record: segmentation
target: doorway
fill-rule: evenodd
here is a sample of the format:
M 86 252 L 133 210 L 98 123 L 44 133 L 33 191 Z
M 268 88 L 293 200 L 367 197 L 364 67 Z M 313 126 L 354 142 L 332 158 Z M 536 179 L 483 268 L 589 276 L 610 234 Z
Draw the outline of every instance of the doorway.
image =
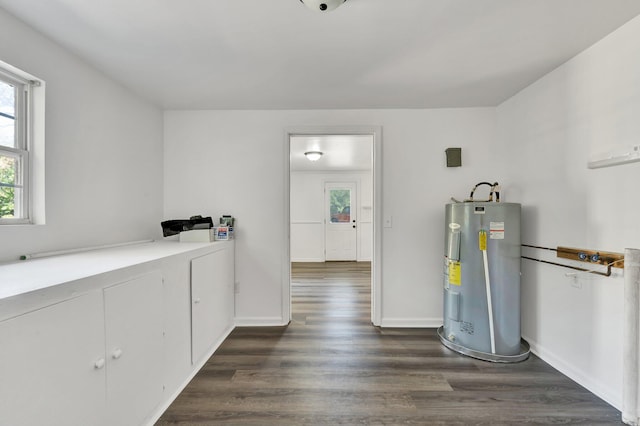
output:
M 380 129 L 376 127 L 362 128 L 342 128 L 338 130 L 329 128 L 317 128 L 291 129 L 286 134 L 286 153 L 289 165 L 285 178 L 287 192 L 285 201 L 288 255 L 283 270 L 286 281 L 283 285 L 283 301 L 285 313 L 291 321 L 292 316 L 291 307 L 291 263 L 316 263 L 318 271 L 330 261 L 351 261 L 370 266 L 371 321 L 375 326 L 380 324 L 380 272 L 379 268 L 381 217 L 380 182 Z M 303 154 L 314 151 L 317 161 L 312 161 Z

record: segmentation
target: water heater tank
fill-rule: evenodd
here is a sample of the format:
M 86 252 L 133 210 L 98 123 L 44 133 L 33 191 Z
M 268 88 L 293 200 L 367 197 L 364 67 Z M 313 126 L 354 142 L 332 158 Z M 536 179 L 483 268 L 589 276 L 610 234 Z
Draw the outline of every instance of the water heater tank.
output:
M 520 254 L 521 246 L 520 227 L 521 205 L 514 203 L 484 202 L 462 202 L 445 205 L 444 302 L 444 325 L 437 330 L 442 343 L 449 348 L 465 355 L 488 361 L 499 362 L 516 362 L 524 360 L 529 356 L 529 345 L 521 339 L 520 326 Z

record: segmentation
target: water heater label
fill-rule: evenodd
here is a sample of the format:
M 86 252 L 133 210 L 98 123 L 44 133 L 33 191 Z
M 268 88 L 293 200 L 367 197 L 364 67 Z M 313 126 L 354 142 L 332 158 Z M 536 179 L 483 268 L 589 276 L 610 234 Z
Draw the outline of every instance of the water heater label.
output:
M 460 262 L 450 262 L 449 265 L 449 284 L 459 286 L 461 285 L 461 266 Z
M 487 235 L 486 231 L 482 230 L 479 233 L 479 249 L 482 251 L 486 251 L 487 247 Z
M 504 239 L 505 237 L 505 229 L 504 222 L 490 222 L 490 239 Z

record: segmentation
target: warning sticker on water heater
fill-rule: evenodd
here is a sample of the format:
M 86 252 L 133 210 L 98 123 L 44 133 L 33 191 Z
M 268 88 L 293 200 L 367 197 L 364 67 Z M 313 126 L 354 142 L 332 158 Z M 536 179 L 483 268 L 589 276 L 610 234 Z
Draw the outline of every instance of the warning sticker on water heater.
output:
M 450 262 L 449 265 L 449 271 L 448 278 L 449 284 L 459 286 L 461 286 L 461 263 L 459 262 Z
M 490 222 L 490 231 L 489 233 L 490 239 L 504 239 L 505 237 L 505 227 L 504 222 Z

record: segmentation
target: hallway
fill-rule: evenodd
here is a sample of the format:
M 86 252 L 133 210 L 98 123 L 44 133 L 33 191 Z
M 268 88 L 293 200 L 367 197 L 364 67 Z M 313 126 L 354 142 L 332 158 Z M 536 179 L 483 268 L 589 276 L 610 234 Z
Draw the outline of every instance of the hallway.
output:
M 338 424 L 395 425 L 402 424 L 425 425 L 491 425 L 524 423 L 539 424 L 621 424 L 619 412 L 533 355 L 525 362 L 508 365 L 487 363 L 456 354 L 441 345 L 434 329 L 383 329 L 372 326 L 370 320 L 370 263 L 328 262 L 324 263 L 298 263 L 292 265 L 292 321 L 288 327 L 238 328 L 232 333 L 167 411 L 157 424 L 208 425 L 334 425 Z

